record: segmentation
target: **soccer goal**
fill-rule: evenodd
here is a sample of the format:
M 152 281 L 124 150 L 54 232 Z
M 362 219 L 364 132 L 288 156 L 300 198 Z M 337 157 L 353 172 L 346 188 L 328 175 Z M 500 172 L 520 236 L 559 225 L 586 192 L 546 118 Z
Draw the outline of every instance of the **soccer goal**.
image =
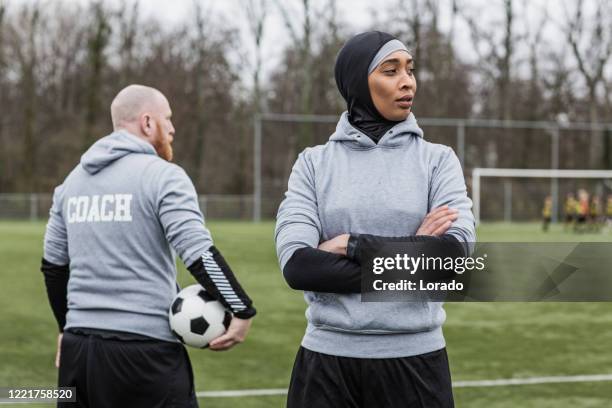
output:
M 591 179 L 599 179 L 609 188 L 612 178 L 612 170 L 589 170 L 533 169 L 490 168 L 474 168 L 472 171 L 472 189 L 473 211 L 477 224 L 479 224 L 481 219 L 481 182 L 483 178 L 514 179 L 550 179 L 550 188 L 549 193 L 552 199 L 553 207 L 553 220 L 557 220 L 559 197 L 559 179 L 574 179 L 578 180 Z

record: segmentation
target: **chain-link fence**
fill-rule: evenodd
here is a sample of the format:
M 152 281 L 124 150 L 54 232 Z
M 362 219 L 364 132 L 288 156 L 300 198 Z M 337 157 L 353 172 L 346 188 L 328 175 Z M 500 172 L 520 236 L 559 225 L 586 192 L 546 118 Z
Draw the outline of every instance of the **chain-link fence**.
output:
M 0 194 L 0 220 L 47 220 L 52 202 L 52 194 L 5 194 Z M 239 219 L 251 220 L 253 217 L 253 195 L 228 195 L 212 194 L 210 195 L 199 195 L 199 202 L 200 208 L 204 214 L 206 219 Z
M 418 122 L 425 132 L 425 139 L 431 142 L 444 144 L 453 148 L 462 164 L 468 189 L 468 194 L 472 194 L 471 172 L 475 168 L 558 169 L 612 169 L 612 123 L 594 123 L 471 119 L 449 118 L 418 118 Z M 287 180 L 298 153 L 306 147 L 325 143 L 334 131 L 338 117 L 331 115 L 307 115 L 266 113 L 254 118 L 253 174 L 254 198 L 252 211 L 255 220 L 273 218 L 287 188 Z M 559 219 L 565 194 L 584 188 L 594 195 L 605 196 L 609 191 L 602 183 L 606 180 L 570 180 L 559 182 L 545 178 L 540 179 L 520 180 L 506 178 L 482 180 L 482 216 L 484 220 L 526 221 L 539 218 L 544 198 L 550 194 L 553 202 L 553 219 Z M 599 157 L 595 166 L 593 157 Z

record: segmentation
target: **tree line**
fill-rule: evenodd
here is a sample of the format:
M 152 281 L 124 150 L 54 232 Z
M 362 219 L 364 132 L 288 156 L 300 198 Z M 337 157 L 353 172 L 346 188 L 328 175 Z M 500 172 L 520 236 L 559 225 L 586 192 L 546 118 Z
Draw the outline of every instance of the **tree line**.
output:
M 334 59 L 342 44 L 358 30 L 341 13 L 336 0 L 236 0 L 237 13 L 230 22 L 215 18 L 210 2 L 192 0 L 188 17 L 174 25 L 145 13 L 146 1 L 124 0 L 117 3 L 98 1 L 82 4 L 65 1 L 0 2 L 0 168 L 0 192 L 48 192 L 61 181 L 87 147 L 111 130 L 108 106 L 118 90 L 131 82 L 155 86 L 168 96 L 175 116 L 175 159 L 191 175 L 200 193 L 247 194 L 252 192 L 253 117 L 260 112 L 338 115 L 344 108 L 333 78 Z M 487 118 L 510 120 L 582 121 L 594 123 L 612 121 L 612 4 L 604 0 L 553 1 L 499 0 L 484 3 L 466 0 L 390 0 L 378 3 L 368 28 L 389 31 L 409 46 L 416 62 L 418 89 L 414 107 L 416 117 Z M 548 138 L 536 136 L 534 130 L 470 129 L 465 166 L 531 167 L 538 168 L 551 166 Z M 297 153 L 307 145 L 325 142 L 335 126 L 309 123 L 295 124 L 264 123 L 264 192 L 276 201 L 285 188 L 286 178 Z M 562 137 L 560 168 L 612 168 L 612 144 L 610 132 L 603 131 Z M 269 67 L 262 57 L 272 15 L 280 16 L 288 40 L 279 63 Z M 454 144 L 454 130 L 433 127 L 425 131 L 430 139 Z M 248 36 L 240 36 L 241 26 L 246 27 Z

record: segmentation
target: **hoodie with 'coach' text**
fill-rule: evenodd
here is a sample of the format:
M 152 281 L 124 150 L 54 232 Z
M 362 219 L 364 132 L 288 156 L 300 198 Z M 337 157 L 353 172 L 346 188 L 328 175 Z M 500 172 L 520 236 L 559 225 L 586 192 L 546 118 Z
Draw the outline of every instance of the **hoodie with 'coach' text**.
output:
M 168 311 L 172 300 L 177 292 L 175 254 L 188 266 L 194 264 L 213 244 L 199 208 L 195 188 L 187 175 L 181 168 L 158 157 L 152 145 L 124 130 L 120 130 L 100 139 L 82 156 L 81 161 L 55 191 L 44 243 L 44 260 L 57 265 L 69 265 L 70 272 L 68 284 L 68 310 L 65 328 L 90 328 L 134 333 L 166 341 L 176 342 L 168 324 Z

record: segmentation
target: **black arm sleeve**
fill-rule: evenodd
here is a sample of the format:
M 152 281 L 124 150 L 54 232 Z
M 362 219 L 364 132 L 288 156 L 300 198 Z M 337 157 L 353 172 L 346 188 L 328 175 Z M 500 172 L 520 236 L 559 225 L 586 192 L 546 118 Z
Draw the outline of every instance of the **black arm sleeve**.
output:
M 283 276 L 291 288 L 298 290 L 335 293 L 361 293 L 361 274 L 360 265 L 344 256 L 309 247 L 297 249 L 283 268 Z
M 283 269 L 283 276 L 291 288 L 299 290 L 334 293 L 361 293 L 361 264 L 367 260 L 367 254 L 374 254 L 390 243 L 413 242 L 431 242 L 437 244 L 428 246 L 429 250 L 428 256 L 459 257 L 465 254 L 464 245 L 452 235 L 444 235 L 440 237 L 428 236 L 387 237 L 364 234 L 352 234 L 349 240 L 347 248 L 347 257 L 310 247 L 301 248 L 295 251 Z M 443 279 L 447 276 L 438 274 L 430 274 L 431 279 Z
M 252 301 L 246 293 L 236 278 L 230 267 L 221 254 L 213 245 L 202 255 L 203 256 L 187 268 L 194 277 L 205 289 L 210 295 L 219 301 L 238 318 L 243 319 L 248 319 L 256 315 L 256 310 L 252 305 Z
M 69 265 L 64 265 L 62 266 L 53 264 L 42 258 L 41 271 L 44 275 L 45 284 L 48 298 L 60 332 L 63 332 L 63 329 L 66 323 L 66 315 L 68 310 L 67 303 L 67 289 L 69 277 Z
M 360 264 L 367 261 L 372 255 L 378 253 L 387 246 L 396 245 L 395 248 L 412 257 L 427 256 L 425 257 L 455 258 L 464 257 L 469 254 L 469 249 L 466 244 L 459 241 L 454 235 L 446 234 L 439 237 L 422 235 L 416 236 L 394 237 L 386 237 L 367 234 L 351 234 L 347 248 L 347 256 Z M 426 271 L 430 280 L 442 280 L 454 277 L 454 272 L 443 269 L 432 269 Z M 401 243 L 423 243 L 423 245 L 408 245 L 402 246 Z

